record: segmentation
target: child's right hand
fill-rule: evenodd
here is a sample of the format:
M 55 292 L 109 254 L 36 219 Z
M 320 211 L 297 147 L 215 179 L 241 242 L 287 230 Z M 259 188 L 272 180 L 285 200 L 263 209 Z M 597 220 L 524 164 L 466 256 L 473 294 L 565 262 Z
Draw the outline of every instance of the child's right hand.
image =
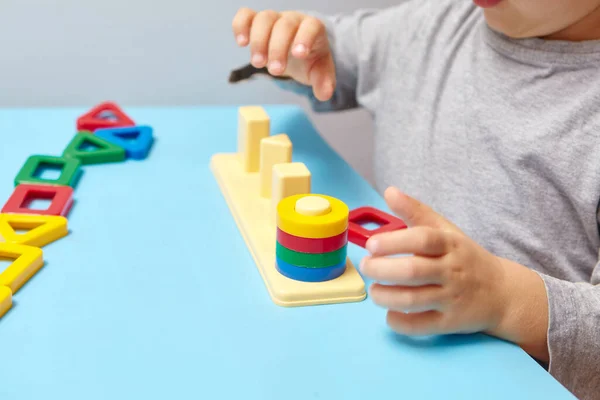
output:
M 271 74 L 277 76 L 287 76 L 301 83 L 312 87 L 316 98 L 322 101 L 329 100 L 333 94 L 336 82 L 335 68 L 324 24 L 316 18 L 298 12 L 290 11 L 283 12 L 267 11 L 257 12 L 247 8 L 242 8 L 236 14 L 232 23 L 233 31 L 238 45 L 243 47 L 250 46 L 251 56 L 251 64 L 257 68 L 267 67 Z

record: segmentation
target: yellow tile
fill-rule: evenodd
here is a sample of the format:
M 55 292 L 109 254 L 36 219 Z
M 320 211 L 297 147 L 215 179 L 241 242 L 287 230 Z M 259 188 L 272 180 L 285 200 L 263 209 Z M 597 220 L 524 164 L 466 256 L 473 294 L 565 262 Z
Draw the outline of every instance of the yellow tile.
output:
M 267 198 L 271 197 L 272 185 L 273 166 L 282 163 L 290 163 L 292 160 L 292 143 L 287 134 L 279 134 L 262 139 L 261 143 L 260 158 L 260 180 L 261 196 Z
M 8 214 L 0 214 L 0 236 L 3 242 L 28 245 L 38 247 L 42 247 L 63 237 L 68 234 L 67 220 L 64 216 L 42 215 Z M 22 235 L 14 230 L 30 230 Z
M 0 258 L 10 259 L 14 261 L 0 274 L 0 286 L 6 286 L 10 288 L 13 294 L 16 294 L 19 289 L 44 265 L 43 252 L 40 248 L 31 246 L 8 243 L 0 243 Z
M 272 215 L 275 216 L 277 206 L 282 199 L 289 196 L 300 194 L 307 194 L 311 193 L 311 174 L 305 164 L 300 162 L 293 163 L 275 164 L 272 170 L 272 194 L 271 201 Z
M 3 286 L 0 286 L 0 318 L 6 314 L 9 311 L 12 306 L 12 294 L 11 290 L 7 287 Z
M 257 106 L 245 106 L 238 109 L 238 149 L 244 172 L 249 173 L 258 172 L 260 164 L 260 146 L 261 140 L 270 135 L 270 119 L 264 108 Z

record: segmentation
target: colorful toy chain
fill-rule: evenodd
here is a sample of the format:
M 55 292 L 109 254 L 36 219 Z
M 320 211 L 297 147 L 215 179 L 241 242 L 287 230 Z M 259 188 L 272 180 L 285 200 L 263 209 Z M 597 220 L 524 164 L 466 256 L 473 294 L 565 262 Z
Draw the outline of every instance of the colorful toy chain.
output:
M 0 271 L 0 318 L 12 308 L 12 298 L 26 282 L 38 272 L 44 264 L 42 247 L 69 235 L 67 218 L 72 206 L 74 190 L 80 177 L 84 165 L 120 162 L 130 159 L 141 160 L 147 157 L 154 141 L 152 128 L 148 126 L 138 125 L 117 105 L 111 102 L 105 102 L 96 106 L 76 120 L 77 133 L 66 147 L 62 155 L 33 155 L 28 158 L 18 173 L 14 181 L 15 190 L 0 211 L 0 258 L 7 258 L 13 261 L 4 271 Z M 58 168 L 61 174 L 55 179 L 42 178 L 38 172 L 48 168 Z M 30 208 L 31 203 L 36 200 L 50 200 L 50 206 L 42 210 Z M 17 233 L 18 230 L 27 230 L 27 233 Z

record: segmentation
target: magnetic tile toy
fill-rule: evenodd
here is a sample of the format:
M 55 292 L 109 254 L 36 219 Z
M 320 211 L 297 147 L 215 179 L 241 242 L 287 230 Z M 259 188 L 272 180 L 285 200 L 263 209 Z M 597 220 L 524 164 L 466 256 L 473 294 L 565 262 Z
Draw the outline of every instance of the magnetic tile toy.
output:
M 348 236 L 348 241 L 364 248 L 369 238 L 376 234 L 403 229 L 407 227 L 404 221 L 390 214 L 384 212 L 373 207 L 361 207 L 351 211 L 349 215 Z M 379 227 L 373 230 L 366 229 L 361 225 L 371 223 L 379 225 Z

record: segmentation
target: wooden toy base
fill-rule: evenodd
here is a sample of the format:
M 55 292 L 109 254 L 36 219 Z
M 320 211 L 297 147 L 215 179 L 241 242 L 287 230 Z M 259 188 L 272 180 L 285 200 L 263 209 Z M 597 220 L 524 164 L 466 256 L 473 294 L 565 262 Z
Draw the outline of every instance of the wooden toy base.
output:
M 242 168 L 241 160 L 237 153 L 214 155 L 211 160 L 211 168 L 241 233 L 249 248 L 271 297 L 276 304 L 289 307 L 354 302 L 366 299 L 365 283 L 351 261 L 347 257 L 347 267 L 345 273 L 338 278 L 327 282 L 309 283 L 292 280 L 280 274 L 275 267 L 276 231 L 275 213 L 271 206 L 271 200 L 260 196 L 259 173 L 245 173 Z

